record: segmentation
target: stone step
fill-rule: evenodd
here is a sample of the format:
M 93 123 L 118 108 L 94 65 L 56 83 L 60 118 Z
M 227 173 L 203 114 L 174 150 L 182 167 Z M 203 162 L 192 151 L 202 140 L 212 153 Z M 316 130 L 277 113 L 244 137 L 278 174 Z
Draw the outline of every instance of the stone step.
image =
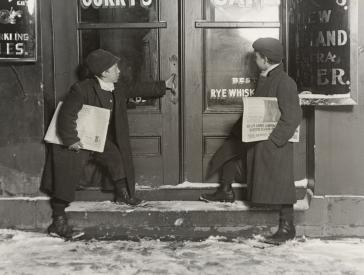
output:
M 201 194 L 214 192 L 218 184 L 212 183 L 185 183 L 177 185 L 167 185 L 156 188 L 145 186 L 136 186 L 136 196 L 148 201 L 189 201 L 198 200 Z M 83 190 L 78 190 L 76 193 L 76 201 L 107 201 L 113 199 L 113 194 L 109 191 L 107 192 L 101 191 L 99 187 L 95 187 L 93 188 L 87 188 Z M 235 183 L 233 185 L 234 192 L 237 200 L 245 200 L 246 198 L 247 185 Z M 305 197 L 307 189 L 307 185 L 296 182 L 296 198 L 299 200 Z
M 275 230 L 278 222 L 278 216 L 277 209 L 271 208 L 251 208 L 247 203 L 240 201 L 233 203 L 208 203 L 196 201 L 150 201 L 140 207 L 132 207 L 125 205 L 116 205 L 110 202 L 95 202 L 79 201 L 71 204 L 67 211 L 72 225 L 76 228 L 85 232 L 85 238 L 110 239 L 132 239 L 149 238 L 165 240 L 199 240 L 214 236 L 223 236 L 228 238 L 243 237 L 250 237 L 254 234 L 269 234 Z M 295 205 L 295 212 L 296 220 L 300 221 L 300 216 L 309 206 L 307 195 L 303 200 L 299 200 Z

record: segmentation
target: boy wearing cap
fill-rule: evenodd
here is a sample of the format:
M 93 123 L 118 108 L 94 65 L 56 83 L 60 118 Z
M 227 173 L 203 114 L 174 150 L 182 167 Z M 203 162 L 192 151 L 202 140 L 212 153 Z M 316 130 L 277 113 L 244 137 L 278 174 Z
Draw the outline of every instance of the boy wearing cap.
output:
M 40 189 L 51 196 L 52 215 L 53 221 L 48 229 L 49 233 L 70 239 L 75 233 L 68 224 L 65 209 L 75 198 L 75 190 L 82 176 L 83 169 L 87 161 L 91 160 L 95 163 L 105 168 L 114 184 L 114 202 L 118 204 L 137 205 L 142 201 L 135 196 L 135 186 L 134 169 L 129 140 L 129 132 L 126 102 L 128 97 L 162 97 L 167 89 L 172 89 L 174 76 L 165 81 L 160 81 L 149 83 L 140 83 L 133 87 L 128 86 L 124 83 L 118 82 L 120 71 L 118 67 L 119 58 L 111 53 L 102 49 L 97 49 L 88 55 L 85 63 L 92 76 L 91 78 L 75 83 L 66 97 L 59 112 L 57 131 L 64 145 L 62 146 L 52 144 L 49 151 Z M 110 119 L 104 153 L 99 153 L 82 150 L 82 145 L 77 135 L 76 124 L 77 115 L 84 104 L 110 109 Z
M 284 71 L 282 62 L 283 56 L 283 47 L 279 40 L 272 38 L 260 38 L 253 43 L 256 59 L 256 63 L 261 72 L 257 84 L 254 96 L 259 97 L 276 97 L 282 115 L 268 140 L 259 142 L 241 143 L 241 118 L 234 126 L 229 139 L 217 152 L 220 157 L 219 161 L 212 159 L 223 167 L 222 172 L 227 171 L 226 167 L 238 166 L 238 161 L 242 160 L 243 168 L 240 164 L 240 169 L 230 169 L 230 177 L 222 175 L 230 179 L 229 188 L 220 188 L 213 194 L 201 195 L 202 199 L 213 201 L 228 201 L 229 198 L 233 198 L 233 192 L 230 185 L 240 170 L 245 172 L 244 166 L 246 161 L 246 179 L 248 186 L 248 199 L 252 204 L 261 205 L 275 205 L 279 207 L 279 227 L 276 233 L 266 238 L 266 242 L 273 243 L 280 243 L 295 237 L 293 205 L 296 201 L 293 168 L 293 144 L 289 142 L 301 120 L 302 112 L 300 107 L 296 83 Z

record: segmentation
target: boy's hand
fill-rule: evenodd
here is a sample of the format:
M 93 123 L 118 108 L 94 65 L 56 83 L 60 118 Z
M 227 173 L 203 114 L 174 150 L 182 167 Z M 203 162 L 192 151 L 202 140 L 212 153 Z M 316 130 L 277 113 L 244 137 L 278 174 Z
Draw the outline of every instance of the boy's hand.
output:
M 173 95 L 175 95 L 175 80 L 176 74 L 171 74 L 171 76 L 167 79 L 165 83 L 166 83 L 166 88 L 170 90 Z
M 68 149 L 72 151 L 79 152 L 82 148 L 83 150 L 83 146 L 81 142 L 79 141 L 69 146 Z

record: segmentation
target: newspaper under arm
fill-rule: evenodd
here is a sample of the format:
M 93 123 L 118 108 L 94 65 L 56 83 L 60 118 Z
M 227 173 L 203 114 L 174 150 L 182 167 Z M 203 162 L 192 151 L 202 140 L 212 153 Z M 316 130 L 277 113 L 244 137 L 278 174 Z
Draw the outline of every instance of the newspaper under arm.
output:
M 278 105 L 277 98 L 271 97 L 244 97 L 243 100 L 243 108 L 242 131 L 242 142 L 251 142 L 258 141 L 267 140 L 280 119 L 281 114 Z M 300 126 L 298 126 L 292 137 L 288 140 L 291 142 L 299 142 Z
M 110 115 L 110 110 L 108 109 L 98 107 L 89 105 L 83 105 L 82 109 L 78 112 L 78 118 L 76 122 L 77 126 L 76 128 L 78 133 L 78 136 L 83 147 L 83 149 L 88 150 L 99 152 L 103 152 L 105 144 L 107 134 Z M 60 102 L 57 107 L 47 131 L 44 140 L 48 143 L 58 144 L 61 145 L 63 144 L 57 132 L 57 120 L 60 109 L 62 105 L 62 102 Z

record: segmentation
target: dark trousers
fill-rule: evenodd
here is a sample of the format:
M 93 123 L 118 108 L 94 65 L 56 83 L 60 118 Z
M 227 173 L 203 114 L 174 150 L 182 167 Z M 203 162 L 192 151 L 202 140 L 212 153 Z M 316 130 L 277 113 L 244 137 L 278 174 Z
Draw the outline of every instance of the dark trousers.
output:
M 118 148 L 115 143 L 108 139 L 107 138 L 105 145 L 104 152 L 100 153 L 94 152 L 92 155 L 92 161 L 106 169 L 107 172 L 111 179 L 115 182 L 122 179 L 126 177 L 122 157 Z
M 246 170 L 245 163 L 242 158 L 244 156 L 238 156 L 228 161 L 224 164 L 220 170 L 220 183 L 222 186 L 226 186 L 230 185 L 234 182 L 238 182 L 241 183 L 245 181 L 246 177 Z
M 275 204 L 274 207 L 278 207 L 274 209 L 277 209 L 279 214 L 279 218 L 280 222 L 283 221 L 293 222 L 294 220 L 294 208 L 293 204 L 283 204 L 279 205 Z M 255 203 L 251 203 L 250 206 L 253 207 L 270 209 L 272 206 L 271 204 Z
M 100 153 L 96 152 L 92 153 L 90 160 L 101 166 L 106 169 L 108 174 L 114 183 L 118 183 L 120 186 L 125 187 L 126 185 L 126 177 L 122 159 L 122 157 L 118 148 L 115 143 L 111 140 L 107 138 L 105 145 L 104 152 Z M 51 198 L 51 204 L 53 212 L 53 216 L 59 216 L 65 214 L 65 209 L 69 204 L 71 202 L 66 201 L 56 198 Z
M 284 204 L 286 205 L 281 205 L 280 211 L 279 212 L 280 220 L 288 221 L 289 222 L 293 222 L 294 216 L 294 209 L 292 204 Z

